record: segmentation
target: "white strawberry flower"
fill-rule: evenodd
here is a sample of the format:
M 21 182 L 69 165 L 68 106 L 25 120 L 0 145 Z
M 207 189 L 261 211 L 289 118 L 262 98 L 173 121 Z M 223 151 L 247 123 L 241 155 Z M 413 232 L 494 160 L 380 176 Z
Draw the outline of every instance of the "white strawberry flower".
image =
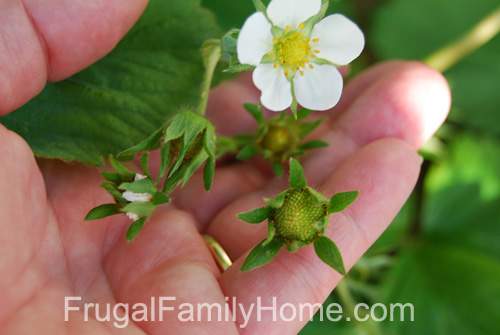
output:
M 272 0 L 264 13 L 259 11 L 248 18 L 242 28 L 238 39 L 237 48 L 238 59 L 241 64 L 248 64 L 256 67 L 253 73 L 253 82 L 261 92 L 261 103 L 270 111 L 283 111 L 296 102 L 306 108 L 319 111 L 327 110 L 335 106 L 340 99 L 343 87 L 343 79 L 337 67 L 349 64 L 361 54 L 365 44 L 364 35 L 357 25 L 342 15 L 338 14 L 331 15 L 317 22 L 318 16 L 322 10 L 322 0 Z

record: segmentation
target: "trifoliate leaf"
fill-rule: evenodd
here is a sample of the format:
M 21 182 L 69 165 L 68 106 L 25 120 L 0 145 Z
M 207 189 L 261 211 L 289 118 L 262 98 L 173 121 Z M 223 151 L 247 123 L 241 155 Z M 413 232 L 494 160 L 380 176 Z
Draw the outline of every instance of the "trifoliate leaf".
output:
M 143 228 L 147 218 L 140 218 L 131 225 L 127 231 L 126 237 L 129 242 L 134 240 Z
M 333 213 L 340 212 L 347 208 L 349 206 L 355 201 L 359 194 L 359 192 L 355 191 L 350 192 L 336 193 L 330 200 L 328 210 L 329 213 Z
M 341 254 L 338 248 L 332 240 L 325 236 L 320 236 L 314 243 L 314 248 L 317 255 L 320 259 L 342 275 L 345 275 L 346 272 Z
M 296 159 L 292 158 L 290 160 L 290 173 L 289 171 L 290 177 L 290 186 L 293 188 L 297 189 L 304 188 L 307 186 L 307 182 L 305 178 L 304 171 L 300 163 Z
M 246 272 L 250 271 L 254 269 L 265 265 L 271 262 L 278 253 L 280 249 L 283 245 L 283 240 L 275 238 L 269 244 L 265 244 L 266 240 L 263 241 L 252 250 L 247 257 L 241 268 L 241 271 Z
M 264 221 L 268 218 L 271 213 L 272 209 L 269 207 L 264 207 L 256 209 L 255 209 L 251 211 L 238 214 L 238 218 L 241 220 L 251 224 L 256 224 L 260 223 Z
M 117 214 L 121 213 L 120 212 L 116 204 L 104 204 L 93 209 L 89 212 L 85 218 L 86 221 L 89 221 L 101 219 L 110 216 Z
M 200 6 L 200 0 L 150 0 L 144 14 L 127 35 L 109 55 L 87 69 L 62 82 L 49 84 L 41 94 L 15 112 L 1 118 L 0 122 L 21 135 L 29 144 L 37 156 L 48 158 L 57 158 L 67 161 L 77 161 L 94 165 L 102 165 L 102 156 L 115 155 L 140 142 L 149 136 L 184 106 L 197 106 L 200 100 L 200 87 L 204 74 L 200 48 L 204 41 L 220 35 L 212 13 Z

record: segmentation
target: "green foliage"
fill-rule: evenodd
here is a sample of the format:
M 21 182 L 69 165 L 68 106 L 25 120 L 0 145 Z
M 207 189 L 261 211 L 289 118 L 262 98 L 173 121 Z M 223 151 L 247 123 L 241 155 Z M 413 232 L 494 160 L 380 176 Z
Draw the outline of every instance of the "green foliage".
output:
M 454 41 L 459 38 L 483 18 L 499 6 L 498 1 L 486 0 L 423 0 L 419 1 L 409 0 L 394 0 L 387 3 L 378 10 L 374 18 L 374 29 L 371 38 L 373 47 L 377 55 L 383 59 L 401 58 L 406 59 L 423 59 L 433 52 Z M 478 128 L 496 134 L 500 134 L 500 117 L 498 111 L 500 100 L 498 89 L 500 85 L 500 63 L 497 58 L 500 53 L 500 35 L 452 68 L 446 74 L 452 88 L 454 105 L 450 118 L 466 127 Z
M 198 0 L 151 0 L 143 16 L 111 54 L 89 68 L 62 82 L 48 85 L 39 96 L 17 111 L 1 119 L 2 123 L 25 138 L 38 156 L 97 165 L 101 163 L 101 157 L 110 154 L 116 154 L 144 140 L 183 106 L 198 106 L 204 70 L 200 50 L 202 43 L 208 38 L 218 35 L 219 31 L 210 13 L 200 7 Z
M 249 212 L 241 213 L 237 217 L 241 220 L 251 224 L 255 224 L 260 223 L 264 221 L 269 217 L 271 210 L 272 209 L 268 207 L 265 207 L 261 208 L 255 209 Z

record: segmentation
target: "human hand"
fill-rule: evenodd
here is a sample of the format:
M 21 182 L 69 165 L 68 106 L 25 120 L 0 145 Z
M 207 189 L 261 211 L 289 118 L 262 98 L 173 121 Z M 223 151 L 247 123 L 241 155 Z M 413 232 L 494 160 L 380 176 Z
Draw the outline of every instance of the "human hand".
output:
M 203 192 L 202 176 L 195 176 L 189 185 L 175 194 L 174 203 L 159 210 L 133 243 L 127 243 L 122 236 L 130 221 L 125 217 L 113 217 L 94 223 L 84 223 L 83 219 L 88 209 L 111 200 L 99 186 L 101 179 L 95 169 L 52 161 L 36 161 L 26 143 L 16 135 L 0 127 L 0 274 L 0 334 L 62 333 L 69 330 L 75 333 L 178 334 L 198 333 L 219 334 L 293 334 L 299 332 L 307 320 L 271 322 L 267 314 L 259 323 L 253 318 L 243 330 L 237 327 L 245 321 L 239 316 L 237 322 L 180 322 L 173 313 L 165 313 L 165 321 L 133 323 L 120 330 L 113 327 L 112 322 L 99 322 L 93 318 L 85 323 L 83 311 L 69 313 L 69 322 L 64 321 L 64 296 L 81 296 L 84 302 L 107 304 L 149 302 L 152 297 L 177 297 L 172 307 L 182 303 L 224 303 L 224 296 L 236 297 L 237 302 L 248 306 L 260 296 L 264 305 L 270 305 L 273 297 L 280 303 L 322 303 L 342 277 L 318 259 L 309 246 L 294 254 L 281 253 L 273 263 L 248 273 L 238 271 L 246 252 L 266 235 L 266 225 L 249 225 L 237 220 L 236 214 L 262 205 L 262 197 L 275 194 L 283 188 L 283 180 L 275 179 L 257 163 L 222 162 L 218 168 L 213 189 L 210 193 Z M 450 102 L 448 86 L 440 74 L 418 63 L 392 62 L 376 66 L 354 79 L 346 88 L 342 101 L 333 111 L 317 115 L 329 118 L 316 135 L 329 142 L 330 147 L 316 151 L 305 159 L 304 164 L 309 182 L 327 195 L 340 191 L 358 189 L 361 196 L 347 212 L 331 216 L 328 234 L 340 248 L 347 268 L 352 266 L 389 224 L 409 195 L 418 177 L 421 160 L 415 150 L 434 133 L 446 117 Z M 61 79 L 88 65 L 107 52 L 140 14 L 145 1 L 111 1 L 90 7 L 87 1 L 60 1 L 52 6 L 29 0 L 24 2 L 32 21 L 17 1 L 7 1 L 0 5 L 0 72 L 5 79 L 0 83 L 0 96 L 9 98 L 0 101 L 0 112 L 11 111 L 37 93 L 48 79 Z M 253 120 L 242 110 L 241 103 L 258 100 L 258 94 L 246 75 L 233 82 L 223 84 L 212 93 L 208 114 L 222 133 L 232 134 L 253 129 Z M 206 232 L 220 242 L 236 264 L 224 273 L 219 271 L 202 237 Z

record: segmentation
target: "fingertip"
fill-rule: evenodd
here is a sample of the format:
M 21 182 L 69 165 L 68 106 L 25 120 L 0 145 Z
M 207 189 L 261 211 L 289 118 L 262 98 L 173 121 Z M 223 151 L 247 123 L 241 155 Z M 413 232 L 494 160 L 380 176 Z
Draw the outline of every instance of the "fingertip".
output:
M 404 140 L 415 148 L 419 147 L 428 140 L 441 125 L 447 117 L 451 103 L 451 95 L 448 83 L 443 75 L 424 64 L 419 62 L 397 62 L 397 69 L 371 87 L 351 105 L 348 111 L 338 119 L 340 127 L 347 130 L 357 142 L 362 144 L 386 137 L 395 137 Z

